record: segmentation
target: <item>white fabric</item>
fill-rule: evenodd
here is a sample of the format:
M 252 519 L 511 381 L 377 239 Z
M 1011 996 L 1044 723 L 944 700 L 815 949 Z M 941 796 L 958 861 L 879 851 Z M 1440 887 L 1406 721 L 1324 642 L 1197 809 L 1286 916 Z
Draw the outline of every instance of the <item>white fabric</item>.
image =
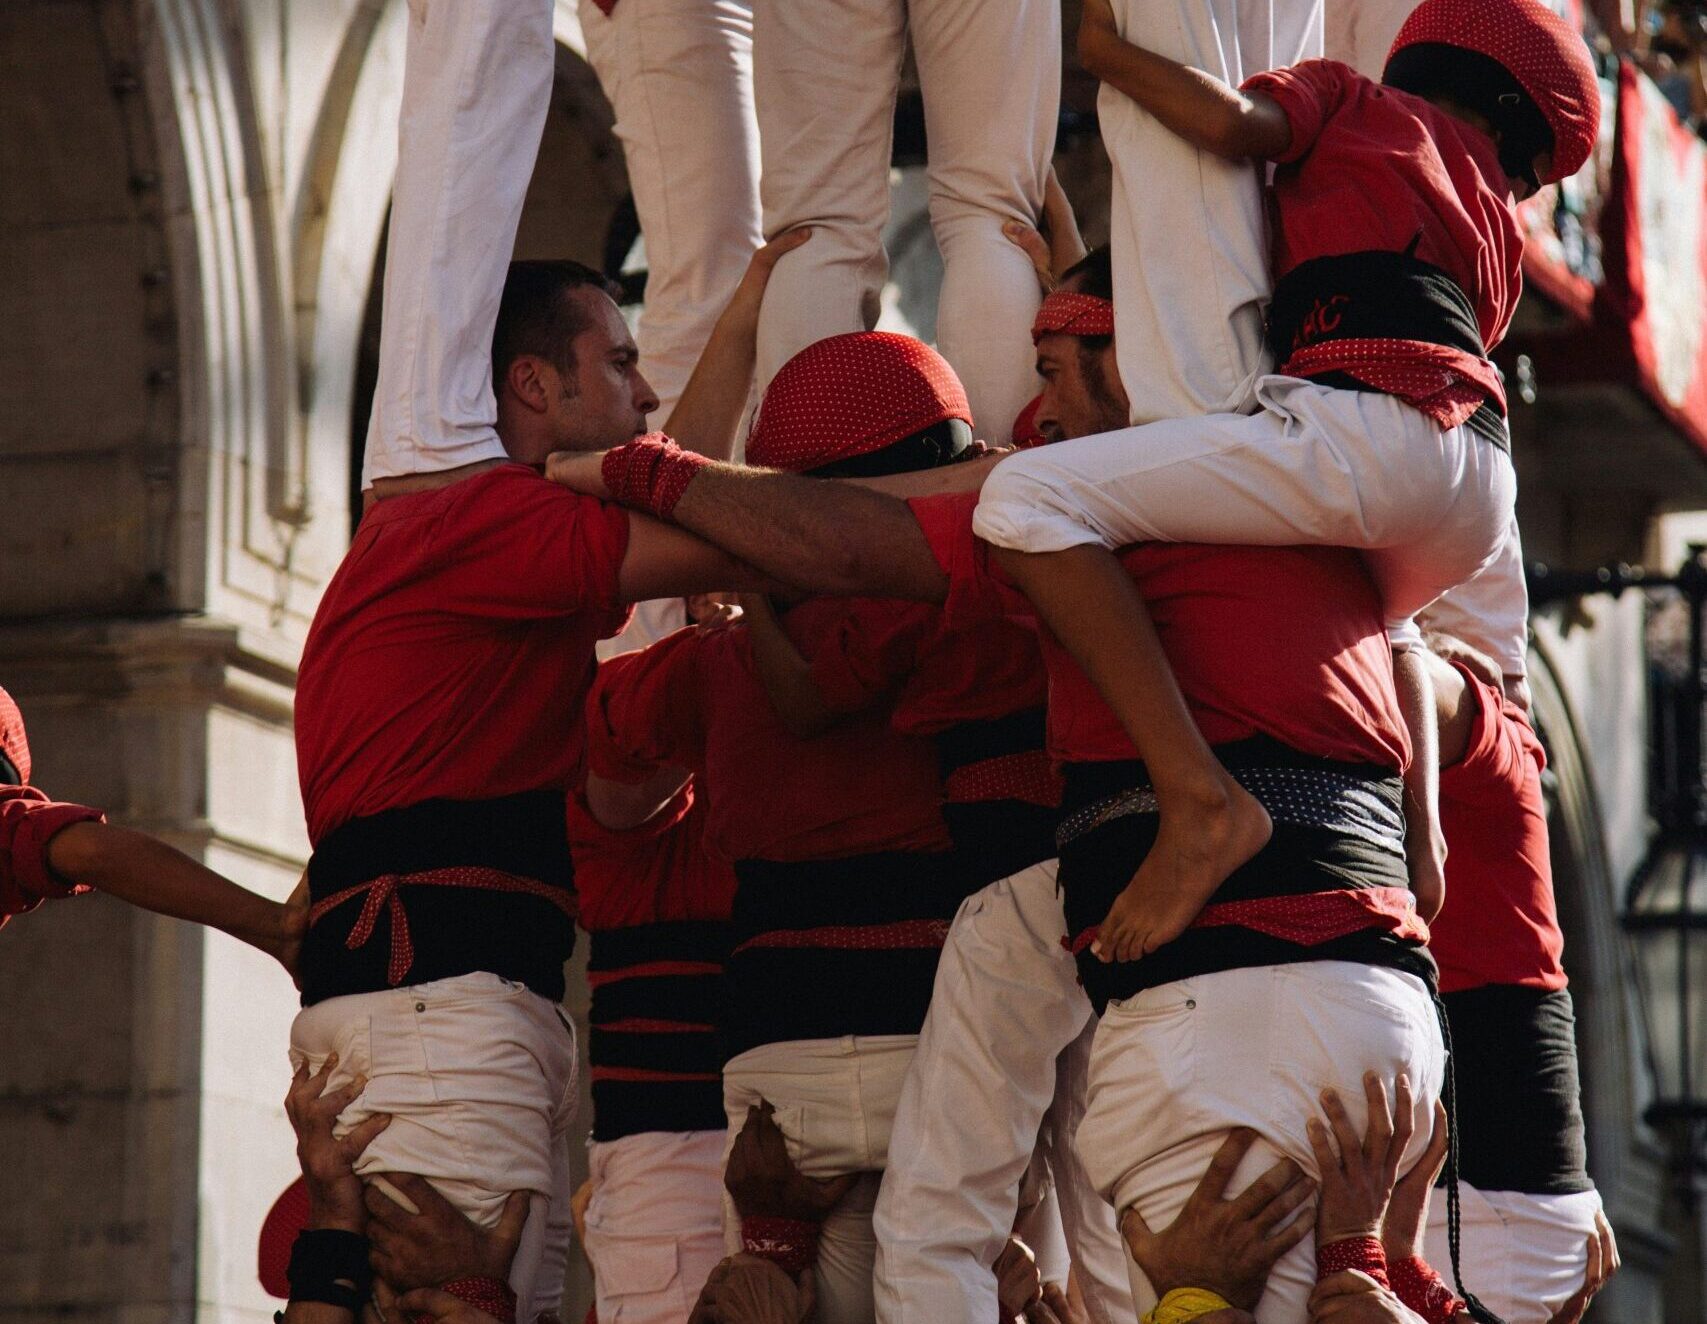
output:
M 886 1324 L 985 1324 L 998 1313 L 992 1266 L 1014 1224 L 1018 1185 L 1043 1132 L 1065 1230 L 1088 1306 L 1097 1324 L 1131 1324 L 1135 1317 L 1124 1267 L 1126 1256 L 1108 1206 L 1095 1191 L 1069 1142 L 1084 1108 L 1084 1080 L 1093 1020 L 1071 956 L 1061 946 L 1066 927 L 1052 860 L 990 885 L 962 902 L 944 946 L 915 1060 L 903 1088 L 890 1143 L 891 1162 L 874 1216 L 879 1240 L 876 1285 L 879 1316 Z
M 813 239 L 778 263 L 767 290 L 758 338 L 758 378 L 761 389 L 792 354 L 826 336 L 872 328 L 888 268 L 881 238 L 890 210 L 889 171 L 894 108 L 908 35 L 918 66 L 929 144 L 928 184 L 931 225 L 945 264 L 936 325 L 938 346 L 963 380 L 981 435 L 1005 442 L 1014 417 L 1036 391 L 1029 328 L 1040 298 L 1030 261 L 1000 232 L 1004 221 L 1038 222 L 1055 135 L 1060 87 L 1060 16 L 1058 0 L 838 0 L 834 4 L 755 0 L 754 74 L 764 162 L 761 184 L 766 236 L 809 222 Z
M 579 14 L 589 61 L 615 111 L 614 130 L 623 147 L 629 181 L 645 243 L 648 278 L 636 336 L 643 371 L 660 398 L 651 425 L 661 428 L 669 417 L 718 318 L 761 240 L 758 125 L 754 110 L 752 69 L 753 17 L 749 0 L 619 0 L 608 17 L 590 0 L 580 0 Z
M 725 1108 L 730 1123 L 729 1144 L 744 1123 L 748 1107 L 763 1098 L 775 1107 L 775 1121 L 785 1135 L 790 1156 L 805 1175 L 822 1178 L 857 1172 L 866 1174 L 823 1222 L 816 1273 L 816 1324 L 871 1324 L 873 1317 L 872 1273 L 876 1249 L 871 1220 L 881 1172 L 886 1168 L 897 1103 L 919 1039 L 912 1034 L 795 1041 L 759 1046 L 730 1059 L 723 1071 Z M 728 1247 L 739 1249 L 739 1224 L 731 1202 L 725 1201 Z
M 1055 1283 L 1065 1291 L 1071 1271 L 1071 1256 L 1066 1240 L 1058 1194 L 1050 1168 L 1046 1149 L 1040 1144 L 1020 1182 L 1014 1233 L 1032 1252 L 1042 1283 Z
M 1258 377 L 1269 367 L 1263 345 L 1263 309 L 1272 289 L 1260 171 L 1252 164 L 1233 163 L 1193 148 L 1126 96 L 1105 85 L 1098 93 L 1099 126 L 1112 166 L 1110 236 L 1118 363 L 1135 423 L 1251 409 Z M 1127 39 L 1235 85 L 1258 72 L 1321 55 L 1323 0 L 1113 0 L 1117 27 Z
M 1236 1193 L 1284 1156 L 1318 1174 L 1304 1126 L 1320 1110 L 1319 1093 L 1330 1085 L 1338 1090 L 1359 1134 L 1367 1121 L 1362 1076 L 1371 1069 L 1390 1081 L 1404 1070 L 1415 1089 L 1414 1134 L 1400 1171 L 1408 1170 L 1425 1149 L 1445 1061 L 1433 1000 L 1416 977 L 1348 962 L 1313 962 L 1239 969 L 1177 981 L 1107 1006 L 1092 1048 L 1088 1110 L 1077 1134 L 1078 1148 L 1099 1188 L 1120 1210 L 1135 1205 L 1153 1230 L 1170 1226 L 1231 1128 L 1249 1127 L 1259 1135 L 1228 1188 Z M 1316 1275 L 1314 1246 L 1308 1237 L 1278 1262 L 1254 1314 L 1265 1324 L 1304 1324 Z M 1157 1297 L 1134 1262 L 1130 1272 L 1138 1311 L 1153 1308 Z
M 1418 0 L 1335 0 L 1327 5 L 1325 20 L 1325 57 L 1349 65 L 1367 77 L 1380 82 L 1392 44 L 1404 22 L 1416 7 Z
M 1461 1264 L 1464 1286 L 1508 1324 L 1547 1324 L 1558 1307 L 1581 1287 L 1587 1265 L 1587 1241 L 1595 1229 L 1595 1215 L 1603 1208 L 1597 1191 L 1557 1195 L 1532 1195 L 1514 1192 L 1481 1191 L 1461 1182 Z M 1452 1284 L 1444 1193 L 1437 1191 L 1431 1204 L 1424 1256 L 1448 1283 Z
M 1442 431 L 1430 418 L 1387 394 L 1333 389 L 1300 379 L 1270 374 L 1258 383 L 1259 412 L 1168 420 L 1017 453 L 996 466 L 983 487 L 973 526 L 978 535 L 1000 546 L 1041 553 L 1092 543 L 1115 549 L 1143 540 L 1245 545 L 1330 545 L 1360 549 L 1379 588 L 1390 629 L 1413 628 L 1411 619 L 1447 590 L 1459 585 L 1466 641 L 1492 656 L 1511 675 L 1524 675 L 1526 597 L 1519 556 L 1506 549 L 1514 536 L 1515 477 L 1509 455 L 1462 426 Z
M 378 376 L 363 465 L 363 487 L 378 478 L 445 470 L 506 455 L 497 433 L 490 353 L 498 306 L 551 95 L 555 56 L 551 0 L 410 0 L 397 167 L 387 245 Z
M 593 1268 L 597 1315 L 602 1324 L 681 1324 L 688 1317 L 708 1276 L 724 1256 L 723 1163 L 727 1142 L 724 1130 L 681 1132 L 646 1132 L 588 1145 L 592 1193 L 585 1219 L 585 1249 Z
M 1470 641 L 1480 638 L 1495 638 L 1509 641 L 1515 630 L 1518 648 L 1526 651 L 1528 602 L 1521 536 L 1514 512 L 1507 533 L 1493 561 L 1470 580 L 1445 592 L 1418 618 L 1420 629 Z M 1524 676 L 1526 665 L 1513 670 L 1510 656 L 1496 657 L 1507 675 Z
M 636 604 L 628 623 L 619 634 L 611 638 L 598 641 L 594 650 L 600 661 L 645 648 L 689 624 L 684 601 L 681 597 L 649 600 Z
M 510 1193 L 524 1189 L 534 1196 L 509 1281 L 518 1294 L 518 1319 L 559 1307 L 567 1245 L 570 1126 L 577 1102 L 577 1056 L 574 1032 L 558 1007 L 519 984 L 483 972 L 380 992 L 330 998 L 301 1011 L 291 1026 L 291 1066 L 317 1070 L 330 1053 L 339 1055 L 328 1086 L 336 1089 L 359 1075 L 368 1078 L 362 1093 L 337 1119 L 340 1136 L 374 1113 L 391 1114 L 391 1122 L 368 1146 L 356 1165 L 359 1174 L 410 1173 L 425 1177 L 455 1206 L 480 1225 L 495 1226 Z

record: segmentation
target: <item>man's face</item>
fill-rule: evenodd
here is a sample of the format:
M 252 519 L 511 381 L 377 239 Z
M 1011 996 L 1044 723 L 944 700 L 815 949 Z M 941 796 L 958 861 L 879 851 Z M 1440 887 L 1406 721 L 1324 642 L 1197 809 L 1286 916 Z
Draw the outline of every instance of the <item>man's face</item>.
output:
M 552 450 L 599 451 L 618 446 L 647 431 L 647 415 L 658 407 L 658 397 L 640 370 L 638 349 L 615 303 L 600 291 L 580 288 L 568 296 L 582 301 L 589 324 L 572 342 L 574 370 L 570 375 L 542 363 L 541 378 L 547 397 Z
M 1036 421 L 1039 431 L 1051 441 L 1075 438 L 1123 428 L 1129 423 L 1129 405 L 1118 371 L 1112 342 L 1098 353 L 1087 353 L 1081 338 L 1059 334 L 1042 335 L 1037 344 L 1036 369 L 1044 385 Z

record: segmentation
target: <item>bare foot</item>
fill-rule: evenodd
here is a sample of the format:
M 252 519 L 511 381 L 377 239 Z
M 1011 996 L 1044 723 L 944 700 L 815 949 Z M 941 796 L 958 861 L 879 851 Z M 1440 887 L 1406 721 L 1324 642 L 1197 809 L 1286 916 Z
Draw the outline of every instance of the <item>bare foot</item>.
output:
M 1177 937 L 1191 924 L 1226 878 L 1264 847 L 1272 834 L 1272 820 L 1260 803 L 1228 774 L 1221 772 L 1221 794 L 1210 798 L 1174 799 L 1163 805 L 1157 840 L 1130 883 L 1115 900 L 1091 948 L 1104 963 L 1140 959 Z

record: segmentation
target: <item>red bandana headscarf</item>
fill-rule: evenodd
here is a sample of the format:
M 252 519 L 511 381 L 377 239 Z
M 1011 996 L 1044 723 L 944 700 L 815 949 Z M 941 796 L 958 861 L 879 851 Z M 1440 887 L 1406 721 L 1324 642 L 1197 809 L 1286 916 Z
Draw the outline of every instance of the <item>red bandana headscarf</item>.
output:
M 763 396 L 747 442 L 745 458 L 750 465 L 802 472 L 879 451 L 950 418 L 973 421 L 964 388 L 950 365 L 935 350 L 913 338 L 883 331 L 837 335 L 811 344 L 782 366 Z
M 1580 34 L 1538 0 L 1423 0 L 1403 25 L 1387 58 L 1415 44 L 1439 44 L 1470 50 L 1493 59 L 1506 69 L 1533 101 L 1554 134 L 1553 169 L 1543 184 L 1573 176 L 1588 159 L 1600 128 L 1601 111 L 1599 85 L 1588 50 Z
M 15 702 L 4 688 L 0 688 L 0 751 L 16 770 L 21 783 L 28 784 L 31 772 L 31 757 L 22 716 Z
M 1044 334 L 1063 334 L 1081 337 L 1114 335 L 1114 310 L 1111 301 L 1091 295 L 1064 291 L 1054 291 L 1044 299 L 1034 320 L 1031 333 L 1034 345 Z

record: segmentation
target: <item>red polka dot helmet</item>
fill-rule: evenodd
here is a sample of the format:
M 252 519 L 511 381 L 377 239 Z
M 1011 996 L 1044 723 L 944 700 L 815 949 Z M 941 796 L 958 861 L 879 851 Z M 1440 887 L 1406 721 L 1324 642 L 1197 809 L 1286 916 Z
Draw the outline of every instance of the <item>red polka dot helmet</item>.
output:
M 22 716 L 15 702 L 4 688 L 0 688 L 0 758 L 9 764 L 18 784 L 28 784 L 31 772 L 31 757 Z M 11 775 L 0 765 L 0 781 L 11 781 Z
M 1552 133 L 1552 168 L 1538 183 L 1545 184 L 1574 175 L 1591 155 L 1601 122 L 1600 90 L 1592 60 L 1580 33 L 1539 0 L 1424 0 L 1404 23 L 1388 56 L 1388 82 L 1398 82 L 1392 76 L 1395 57 L 1419 47 L 1452 47 L 1489 58 L 1510 75 Z
M 946 421 L 956 419 L 970 427 L 972 416 L 963 385 L 942 355 L 915 338 L 886 332 L 864 332 L 832 336 L 806 347 L 781 367 L 763 396 L 747 440 L 746 459 L 749 464 L 802 473 L 874 454 Z

